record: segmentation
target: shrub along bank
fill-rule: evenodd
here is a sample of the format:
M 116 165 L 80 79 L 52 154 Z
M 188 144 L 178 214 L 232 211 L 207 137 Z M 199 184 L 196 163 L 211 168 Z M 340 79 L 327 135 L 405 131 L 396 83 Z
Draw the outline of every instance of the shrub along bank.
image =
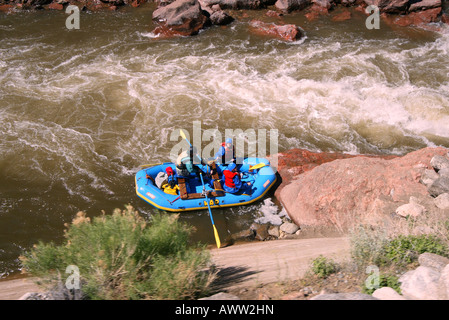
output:
M 61 245 L 40 242 L 31 251 L 27 252 L 20 258 L 26 271 L 40 278 L 50 293 L 61 298 L 105 299 L 193 299 L 207 295 L 209 287 L 215 276 L 211 266 L 209 253 L 204 246 L 189 243 L 189 236 L 192 229 L 185 224 L 179 222 L 175 216 L 153 216 L 148 224 L 130 205 L 124 210 L 116 209 L 112 215 L 102 215 L 91 220 L 83 212 L 79 212 L 65 233 L 66 241 Z M 60 278 L 67 278 L 66 270 L 68 266 L 73 266 L 79 270 L 79 289 L 68 290 Z M 76 281 L 72 273 L 72 288 Z

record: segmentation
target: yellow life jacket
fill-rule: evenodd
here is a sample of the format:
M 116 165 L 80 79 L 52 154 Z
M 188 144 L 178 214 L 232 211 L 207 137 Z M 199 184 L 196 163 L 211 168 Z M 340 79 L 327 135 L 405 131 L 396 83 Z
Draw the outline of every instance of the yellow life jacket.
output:
M 162 189 L 163 189 L 165 193 L 175 195 L 177 195 L 177 191 L 179 190 L 179 186 L 177 185 L 175 185 L 172 189 L 168 183 L 163 185 L 162 184 Z

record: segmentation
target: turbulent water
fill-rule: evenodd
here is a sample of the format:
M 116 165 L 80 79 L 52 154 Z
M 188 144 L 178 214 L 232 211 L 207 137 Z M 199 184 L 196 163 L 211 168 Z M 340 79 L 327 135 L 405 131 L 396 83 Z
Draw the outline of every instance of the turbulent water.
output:
M 302 26 L 307 37 L 293 44 L 249 34 L 248 20 L 240 20 L 225 28 L 215 27 L 202 32 L 197 37 L 166 40 L 156 39 L 152 34 L 151 11 L 155 8 L 149 7 L 102 13 L 81 13 L 80 30 L 66 30 L 64 12 L 34 12 L 0 15 L 0 277 L 18 270 L 18 255 L 38 241 L 62 241 L 64 223 L 71 221 L 77 211 L 82 210 L 93 216 L 131 202 L 144 216 L 156 212 L 135 195 L 134 174 L 140 164 L 167 161 L 171 149 L 176 142 L 169 140 L 174 128 L 183 128 L 192 133 L 193 120 L 201 120 L 202 129 L 215 128 L 224 134 L 225 129 L 278 129 L 279 151 L 297 147 L 313 150 L 379 154 L 401 154 L 427 146 L 449 146 L 449 30 L 444 26 L 437 32 L 413 28 L 392 28 L 381 23 L 381 30 L 366 30 L 364 17 L 356 12 L 349 22 L 336 23 L 327 18 L 308 23 L 300 13 L 284 19 Z M 246 207 L 214 211 L 214 219 L 222 239 L 255 221 L 280 220 L 276 213 L 281 210 L 269 200 Z M 195 238 L 212 244 L 214 240 L 207 212 L 182 214 L 181 219 L 197 227 Z M 264 12 L 250 12 L 250 18 L 260 15 Z

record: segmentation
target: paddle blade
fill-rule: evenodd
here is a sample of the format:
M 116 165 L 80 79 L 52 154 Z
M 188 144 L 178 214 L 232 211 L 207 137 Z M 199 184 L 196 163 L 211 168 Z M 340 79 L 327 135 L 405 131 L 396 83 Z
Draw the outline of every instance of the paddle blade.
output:
M 260 163 L 256 165 L 255 165 L 251 167 L 251 165 L 249 169 L 252 170 L 258 169 L 263 167 L 267 165 L 264 163 Z
M 184 134 L 183 130 L 180 130 L 180 134 L 183 139 L 187 140 L 185 133 Z
M 219 237 L 218 232 L 215 226 L 216 225 L 213 225 L 215 240 L 216 240 L 217 248 L 220 248 L 221 247 L 221 243 Z
M 142 168 L 155 166 L 163 164 L 164 163 L 155 163 L 153 164 L 147 164 L 139 165 L 139 167 L 143 167 Z

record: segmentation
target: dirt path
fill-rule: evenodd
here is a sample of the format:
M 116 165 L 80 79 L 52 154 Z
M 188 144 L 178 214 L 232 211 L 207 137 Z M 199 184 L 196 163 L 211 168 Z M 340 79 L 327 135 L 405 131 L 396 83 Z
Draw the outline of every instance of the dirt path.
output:
M 5 280 L 0 281 L 0 300 L 17 300 L 25 294 L 29 292 L 42 292 L 42 290 L 34 283 L 32 278 L 17 278 L 19 279 Z
M 311 260 L 321 255 L 333 259 L 337 262 L 342 262 L 349 259 L 349 240 L 346 238 L 316 238 L 312 239 L 280 240 L 273 241 L 255 242 L 211 250 L 213 260 L 220 269 L 220 275 L 223 279 L 220 283 L 220 287 L 225 290 L 230 290 L 243 287 L 247 288 L 253 286 L 302 278 L 310 267 Z

